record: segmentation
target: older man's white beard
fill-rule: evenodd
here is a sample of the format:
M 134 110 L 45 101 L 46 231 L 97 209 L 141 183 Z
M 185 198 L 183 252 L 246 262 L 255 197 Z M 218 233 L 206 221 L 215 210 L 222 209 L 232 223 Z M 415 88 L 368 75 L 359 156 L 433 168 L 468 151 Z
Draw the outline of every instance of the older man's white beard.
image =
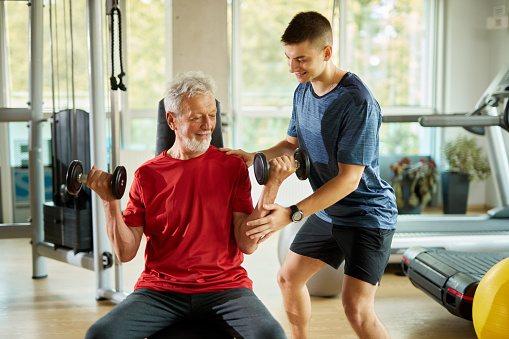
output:
M 210 145 L 211 139 L 211 135 L 205 140 L 200 141 L 194 138 L 192 139 L 185 137 L 187 136 L 180 135 L 180 136 L 184 143 L 185 147 L 187 147 L 191 152 L 200 153 L 207 151 Z

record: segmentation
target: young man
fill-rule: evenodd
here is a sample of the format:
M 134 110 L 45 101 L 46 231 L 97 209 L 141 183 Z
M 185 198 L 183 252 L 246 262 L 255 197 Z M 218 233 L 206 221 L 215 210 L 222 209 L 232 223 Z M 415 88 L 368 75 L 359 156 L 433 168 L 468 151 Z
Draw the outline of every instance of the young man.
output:
M 345 274 L 342 291 L 342 300 L 345 313 L 351 325 L 360 338 L 385 338 L 390 336 L 376 315 L 374 309 L 374 297 L 389 258 L 392 237 L 396 227 L 397 211 L 394 192 L 390 186 L 380 178 L 378 165 L 379 129 L 381 122 L 381 113 L 379 105 L 366 85 L 355 75 L 338 68 L 332 63 L 332 31 L 329 21 L 317 12 L 304 12 L 296 15 L 289 24 L 281 39 L 284 44 L 290 72 L 294 73 L 299 83 L 294 95 L 292 115 L 286 138 L 271 148 L 263 151 L 268 159 L 291 153 L 298 147 L 306 149 L 310 155 L 311 169 L 309 180 L 314 192 L 310 196 L 290 207 L 284 207 L 274 204 L 263 206 L 272 212 L 267 216 L 248 223 L 253 229 L 247 232 L 252 236 L 262 234 L 266 237 L 304 216 L 309 216 L 294 240 L 278 275 L 278 279 L 294 339 L 308 338 L 311 307 L 309 295 L 305 284 L 310 277 L 327 264 L 337 268 L 345 259 Z M 253 164 L 254 153 L 247 153 L 241 150 L 226 150 L 226 154 L 236 154 L 249 165 Z
M 271 162 L 269 182 L 262 192 L 259 202 L 254 211 L 251 198 L 251 186 L 247 168 L 239 158 L 226 155 L 210 145 L 212 132 L 215 128 L 216 110 L 213 80 L 199 71 L 178 75 L 168 88 L 165 98 L 166 117 L 170 128 L 176 132 L 176 140 L 171 148 L 145 163 L 137 169 L 130 191 L 130 199 L 122 216 L 117 200 L 112 197 L 109 181 L 112 175 L 93 168 L 88 174 L 87 185 L 101 197 L 105 211 L 108 236 L 120 261 L 127 262 L 135 257 L 144 233 L 146 237 L 145 268 L 135 286 L 135 291 L 89 329 L 86 338 L 143 338 L 161 335 L 161 330 L 184 320 L 191 320 L 195 327 L 208 326 L 207 338 L 217 338 L 214 334 L 214 327 L 234 338 L 286 338 L 283 329 L 252 291 L 252 283 L 242 265 L 243 253 L 250 254 L 258 248 L 259 236 L 251 238 L 246 235 L 248 221 L 264 216 L 261 204 L 274 202 L 279 187 L 283 180 L 292 173 L 289 157 L 283 157 Z M 165 335 L 173 335 L 164 330 Z

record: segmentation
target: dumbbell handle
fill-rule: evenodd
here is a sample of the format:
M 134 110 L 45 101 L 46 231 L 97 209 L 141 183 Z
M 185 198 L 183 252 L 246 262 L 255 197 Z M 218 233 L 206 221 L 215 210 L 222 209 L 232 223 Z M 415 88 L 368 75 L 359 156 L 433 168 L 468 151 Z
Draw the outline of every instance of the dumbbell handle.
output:
M 301 166 L 299 161 L 297 160 L 295 160 L 295 163 L 296 169 L 299 169 L 300 167 Z
M 67 171 L 66 178 L 66 182 L 67 190 L 69 194 L 74 195 L 78 194 L 81 189 L 83 183 L 87 183 L 88 175 L 83 173 L 83 167 L 82 163 L 78 160 L 74 160 L 69 166 Z M 116 199 L 120 199 L 123 195 L 126 187 L 126 182 L 127 176 L 125 167 L 121 166 L 117 166 L 114 171 L 110 182 L 112 194 Z
M 77 179 L 78 182 L 82 183 L 86 183 L 87 181 L 88 175 L 86 174 L 78 174 Z

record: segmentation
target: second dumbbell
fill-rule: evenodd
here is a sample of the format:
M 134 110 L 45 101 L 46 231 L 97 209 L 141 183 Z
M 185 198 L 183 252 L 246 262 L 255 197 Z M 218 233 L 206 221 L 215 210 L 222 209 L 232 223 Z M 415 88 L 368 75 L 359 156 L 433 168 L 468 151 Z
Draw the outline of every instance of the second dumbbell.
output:
M 259 185 L 265 185 L 269 178 L 269 173 L 270 167 L 266 157 L 263 153 L 259 152 L 255 154 L 253 166 L 255 177 Z M 301 180 L 305 180 L 308 178 L 310 170 L 310 162 L 308 153 L 305 149 L 297 148 L 294 153 L 295 165 L 297 169 L 296 172 L 297 177 Z
M 87 182 L 87 174 L 83 174 L 83 166 L 80 160 L 73 160 L 69 166 L 66 177 L 67 191 L 72 195 L 77 195 L 82 188 L 82 184 Z M 117 199 L 121 199 L 125 191 L 126 187 L 127 178 L 127 174 L 126 170 L 124 166 L 117 166 L 114 171 L 112 177 L 111 181 L 111 185 L 112 195 Z

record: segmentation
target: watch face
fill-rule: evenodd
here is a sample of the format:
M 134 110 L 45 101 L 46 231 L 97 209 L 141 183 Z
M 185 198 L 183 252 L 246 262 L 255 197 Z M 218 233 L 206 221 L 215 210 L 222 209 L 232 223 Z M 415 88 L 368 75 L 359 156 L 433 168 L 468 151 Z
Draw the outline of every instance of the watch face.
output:
M 297 211 L 293 213 L 292 218 L 293 221 L 296 222 L 300 221 L 302 218 L 302 213 L 301 211 Z

